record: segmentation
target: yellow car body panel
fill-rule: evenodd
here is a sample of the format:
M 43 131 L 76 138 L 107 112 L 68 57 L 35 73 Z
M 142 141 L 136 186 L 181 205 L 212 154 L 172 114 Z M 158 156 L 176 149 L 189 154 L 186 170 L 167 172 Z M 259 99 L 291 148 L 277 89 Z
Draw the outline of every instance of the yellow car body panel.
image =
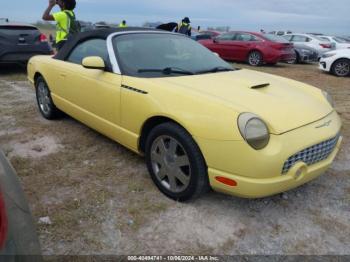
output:
M 327 159 L 310 166 L 298 162 L 285 176 L 281 173 L 284 162 L 292 155 L 308 147 L 337 136 L 341 128 L 340 118 L 323 95 L 321 90 L 293 80 L 249 70 L 241 70 L 211 74 L 156 78 L 142 78 L 120 75 L 100 70 L 88 69 L 80 65 L 65 62 L 42 56 L 38 56 L 31 59 L 28 65 L 28 78 L 34 84 L 36 75 L 41 74 L 49 86 L 54 103 L 58 108 L 94 129 L 136 152 L 142 154 L 139 143 L 143 125 L 152 117 L 166 117 L 184 127 L 192 136 L 200 148 L 207 165 L 210 184 L 214 190 L 244 197 L 261 197 L 281 192 L 298 186 L 322 174 L 333 161 L 341 142 L 340 138 L 334 151 Z M 255 150 L 246 143 L 240 134 L 237 124 L 238 116 L 243 112 L 252 112 L 264 119 L 270 131 L 270 142 L 263 150 Z M 235 187 L 225 185 L 215 180 L 217 176 L 233 179 L 238 183 Z M 331 124 L 322 128 L 316 128 L 326 122 Z M 301 176 L 298 172 L 299 168 L 304 172 Z

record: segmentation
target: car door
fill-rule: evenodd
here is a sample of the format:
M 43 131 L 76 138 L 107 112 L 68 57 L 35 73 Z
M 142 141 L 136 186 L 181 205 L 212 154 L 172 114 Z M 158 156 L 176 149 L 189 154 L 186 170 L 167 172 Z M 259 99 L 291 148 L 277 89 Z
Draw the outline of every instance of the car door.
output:
M 230 60 L 231 59 L 233 59 L 232 47 L 232 43 L 235 36 L 235 33 L 229 32 L 230 33 L 225 33 L 220 35 L 213 40 L 213 46 L 212 51 L 218 53 L 222 58 Z
M 316 48 L 314 43 L 312 43 L 312 39 L 304 35 L 293 35 L 292 39 L 291 37 L 291 42 L 296 43 L 304 44 L 310 47 L 315 48 Z
M 251 50 L 260 42 L 258 38 L 251 34 L 247 33 L 237 33 L 234 39 L 231 44 L 231 49 L 234 60 L 241 61 L 246 61 L 247 58 L 250 51 Z
M 102 39 L 89 39 L 74 48 L 64 63 L 64 68 L 61 67 L 60 80 L 62 84 L 58 93 L 65 102 L 65 109 L 73 116 L 81 121 L 107 135 L 109 135 L 108 132 L 113 132 L 118 128 L 120 121 L 120 99 L 121 75 L 112 73 L 107 47 L 106 40 Z M 106 66 L 106 70 L 88 69 L 82 66 L 82 59 L 91 56 L 100 56 L 105 62 Z

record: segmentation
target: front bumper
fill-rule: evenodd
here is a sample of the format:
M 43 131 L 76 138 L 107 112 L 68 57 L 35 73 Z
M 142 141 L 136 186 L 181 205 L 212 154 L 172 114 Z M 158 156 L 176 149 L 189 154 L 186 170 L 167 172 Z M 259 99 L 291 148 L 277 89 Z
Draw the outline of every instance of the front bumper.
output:
M 39 44 L 26 45 L 22 45 L 4 46 L 0 52 L 0 63 L 9 63 L 26 62 L 32 57 L 38 55 L 52 55 L 53 51 L 51 47 L 50 47 L 48 43 L 41 43 Z
M 244 141 L 210 141 L 202 139 L 196 139 L 200 147 L 207 162 L 209 180 L 212 188 L 217 191 L 246 198 L 258 198 L 276 194 L 299 186 L 317 177 L 326 171 L 332 163 L 341 145 L 342 137 L 340 137 L 332 153 L 324 160 L 308 166 L 306 163 L 299 161 L 286 173 L 282 174 L 284 164 L 288 158 L 296 153 L 334 137 L 340 132 L 341 124 L 340 119 L 336 112 L 334 112 L 324 118 L 316 122 L 281 135 L 271 135 L 270 143 L 265 149 L 257 151 L 253 149 Z M 229 186 L 216 180 L 217 177 L 222 177 L 237 181 L 237 186 Z M 324 122 L 328 124 L 323 126 Z
M 318 53 L 316 52 L 307 52 L 309 53 L 300 52 L 299 56 L 300 60 L 300 62 L 307 62 L 305 63 L 313 62 L 317 62 L 318 60 Z
M 319 69 L 323 71 L 330 72 L 331 68 L 331 61 L 328 59 L 321 58 L 320 62 L 319 63 Z

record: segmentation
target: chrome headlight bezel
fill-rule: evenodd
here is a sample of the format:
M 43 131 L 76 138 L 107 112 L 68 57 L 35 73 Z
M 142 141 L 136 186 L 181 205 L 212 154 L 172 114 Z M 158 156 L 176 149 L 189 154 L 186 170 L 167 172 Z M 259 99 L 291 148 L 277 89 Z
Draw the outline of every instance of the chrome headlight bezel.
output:
M 334 101 L 332 97 L 328 92 L 324 91 L 322 91 L 323 95 L 325 98 L 329 103 L 332 107 L 333 109 L 335 105 L 334 102 Z
M 238 118 L 238 127 L 241 135 L 244 139 L 250 146 L 256 150 L 260 150 L 264 148 L 268 145 L 270 139 L 270 135 L 269 130 L 266 124 L 260 117 L 255 114 L 251 113 L 241 113 Z

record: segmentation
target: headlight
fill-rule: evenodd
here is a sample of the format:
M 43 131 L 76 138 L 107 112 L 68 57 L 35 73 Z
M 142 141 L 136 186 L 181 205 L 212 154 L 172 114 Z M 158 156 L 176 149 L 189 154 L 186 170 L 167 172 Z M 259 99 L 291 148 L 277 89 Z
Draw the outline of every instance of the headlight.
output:
M 330 94 L 325 91 L 322 91 L 322 92 L 324 96 L 333 108 L 334 106 L 334 101 L 332 97 L 330 96 L 332 95 L 328 95 Z
M 262 148 L 266 147 L 269 141 L 270 137 L 269 131 L 264 121 L 260 119 L 257 115 L 250 113 L 243 113 L 239 116 L 238 121 L 238 125 L 241 135 L 250 146 L 257 150 L 264 149 Z
M 337 54 L 334 53 L 326 53 L 322 55 L 322 58 L 328 58 L 333 56 Z

